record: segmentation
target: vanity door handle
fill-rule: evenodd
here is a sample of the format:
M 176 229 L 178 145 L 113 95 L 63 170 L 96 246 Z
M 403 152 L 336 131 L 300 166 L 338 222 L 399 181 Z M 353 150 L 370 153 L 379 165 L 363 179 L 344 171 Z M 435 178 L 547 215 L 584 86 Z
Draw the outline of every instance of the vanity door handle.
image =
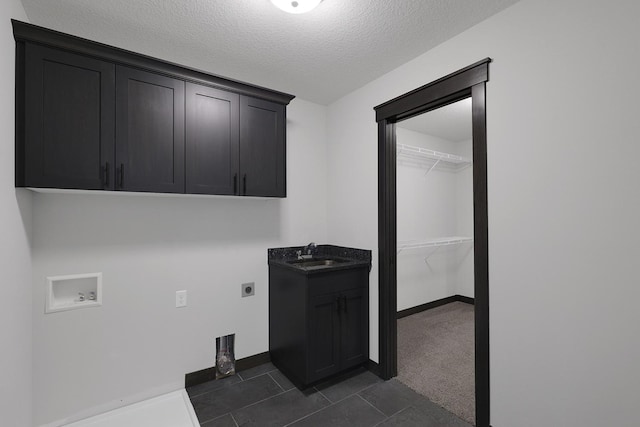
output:
M 236 195 L 237 193 L 237 181 L 238 175 L 239 174 L 235 173 L 233 179 L 233 194 Z
M 342 302 L 344 313 L 347 314 L 347 297 L 345 296 L 343 296 L 341 297 L 343 301 Z
M 247 189 L 247 176 L 246 172 L 243 176 L 243 195 L 246 195 Z
M 104 167 L 101 167 L 100 172 L 100 177 L 102 184 L 103 188 L 107 188 L 109 185 L 109 162 L 106 162 Z
M 335 298 L 335 304 L 337 308 L 336 311 L 339 314 L 341 311 L 341 299 L 339 296 Z
M 122 188 L 124 187 L 124 165 L 122 162 L 120 169 L 120 181 L 119 185 L 121 189 Z

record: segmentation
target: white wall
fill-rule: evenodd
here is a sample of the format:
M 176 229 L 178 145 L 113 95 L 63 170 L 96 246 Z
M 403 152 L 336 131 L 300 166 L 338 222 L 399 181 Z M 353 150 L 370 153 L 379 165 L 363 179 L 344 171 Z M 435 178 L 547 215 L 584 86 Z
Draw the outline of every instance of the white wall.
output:
M 413 164 L 402 156 L 398 161 L 397 169 L 398 227 L 397 233 L 399 241 L 451 236 L 455 235 L 457 218 L 455 214 L 456 200 L 455 194 L 456 190 L 455 172 L 441 168 L 434 169 L 427 175 L 427 169 L 422 165 Z M 401 128 L 397 128 L 396 132 L 398 144 L 417 146 L 443 152 L 452 152 L 452 143 L 440 138 Z
M 640 3 L 635 0 L 604 2 L 593 0 L 524 0 L 358 90 L 329 106 L 329 241 L 355 243 L 366 248 L 377 249 L 377 128 L 372 107 L 488 56 L 493 58 L 487 90 L 491 369 L 491 420 L 493 427 L 638 425 L 637 399 L 640 380 L 640 343 L 638 336 L 640 287 L 638 283 L 640 196 L 640 169 L 636 164 L 640 154 L 640 109 L 635 84 L 640 66 L 640 25 Z M 377 264 L 371 273 L 371 357 L 378 359 L 377 304 Z
M 26 15 L 19 0 L 5 0 L 0 3 L 0 55 L 2 59 L 0 66 L 2 78 L 0 83 L 0 264 L 2 297 L 0 301 L 0 407 L 1 425 L 24 427 L 31 425 L 32 392 L 31 375 L 32 352 L 31 331 L 31 262 L 30 245 L 31 223 L 31 194 L 25 190 L 15 190 L 14 185 L 14 121 L 15 113 L 14 100 L 15 46 L 10 19 L 26 20 Z
M 399 242 L 459 236 L 473 236 L 472 185 L 467 170 L 458 171 L 444 167 L 436 167 L 427 174 L 428 168 L 402 156 L 397 159 L 397 233 Z M 397 310 L 402 310 L 444 298 L 460 294 L 473 297 L 473 261 L 468 254 L 473 245 L 469 244 L 404 250 L 399 253 L 397 259 Z M 434 136 L 398 127 L 396 127 L 397 143 L 455 154 L 463 148 L 457 145 L 462 144 L 466 147 L 469 143 L 456 143 Z M 467 200 L 458 196 L 458 190 L 471 199 Z M 469 263 L 471 267 L 471 276 L 467 275 Z M 465 183 L 470 188 L 463 188 Z M 466 152 L 465 157 L 471 158 Z M 460 233 L 463 229 L 467 234 Z
M 456 175 L 456 212 L 457 216 L 456 227 L 456 236 L 474 237 L 473 198 L 473 166 L 460 170 Z M 456 263 L 457 268 L 456 293 L 463 296 L 474 298 L 474 253 L 473 244 L 465 244 L 456 247 L 457 254 Z M 454 144 L 454 151 L 459 155 L 471 159 L 473 158 L 472 145 L 472 140 L 461 141 Z
M 214 366 L 215 337 L 236 332 L 236 357 L 241 358 L 268 351 L 268 291 L 267 248 L 326 241 L 326 108 L 296 98 L 288 107 L 287 152 L 288 198 L 267 200 L 250 198 L 128 195 L 38 194 L 34 195 L 34 253 L 33 292 L 35 419 L 36 425 L 85 416 L 184 386 L 184 374 Z M 45 276 L 86 272 L 103 272 L 103 307 L 44 314 Z M 188 290 L 188 307 L 175 309 L 175 290 Z M 256 295 L 241 299 L 241 282 L 256 282 Z

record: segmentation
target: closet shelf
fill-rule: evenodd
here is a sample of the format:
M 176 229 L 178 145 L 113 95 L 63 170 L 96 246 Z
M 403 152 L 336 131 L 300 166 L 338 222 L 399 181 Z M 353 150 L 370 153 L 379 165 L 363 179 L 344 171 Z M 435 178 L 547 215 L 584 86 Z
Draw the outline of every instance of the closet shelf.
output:
M 453 154 L 441 152 L 420 147 L 402 144 L 397 144 L 397 155 L 399 160 L 408 160 L 419 164 L 429 168 L 427 173 L 437 166 L 439 166 L 455 170 L 461 170 L 471 165 L 472 161 L 465 157 Z
M 460 244 L 465 243 L 473 242 L 473 238 L 467 237 L 453 236 L 455 237 L 449 237 L 439 238 L 424 240 L 399 241 L 397 244 L 397 254 L 404 250 L 427 248 L 434 248 L 436 249 L 440 247 Z

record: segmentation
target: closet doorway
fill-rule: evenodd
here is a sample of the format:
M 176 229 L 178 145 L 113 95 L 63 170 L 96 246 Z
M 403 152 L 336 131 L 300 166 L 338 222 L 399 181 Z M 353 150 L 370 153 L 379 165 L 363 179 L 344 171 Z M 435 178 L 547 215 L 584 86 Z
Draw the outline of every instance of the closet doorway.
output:
M 375 107 L 378 126 L 379 195 L 379 364 L 380 376 L 386 380 L 398 375 L 397 335 L 398 283 L 398 247 L 396 174 L 397 170 L 397 152 L 396 123 L 471 97 L 472 114 L 473 240 L 473 262 L 474 334 L 475 424 L 479 427 L 489 427 L 489 299 L 488 248 L 486 133 L 485 95 L 489 64 L 492 60 L 488 58 Z
M 473 269 L 473 220 L 472 129 L 471 97 L 464 99 L 396 123 L 397 166 L 396 170 L 397 226 L 397 340 L 398 380 L 465 421 L 475 425 Z

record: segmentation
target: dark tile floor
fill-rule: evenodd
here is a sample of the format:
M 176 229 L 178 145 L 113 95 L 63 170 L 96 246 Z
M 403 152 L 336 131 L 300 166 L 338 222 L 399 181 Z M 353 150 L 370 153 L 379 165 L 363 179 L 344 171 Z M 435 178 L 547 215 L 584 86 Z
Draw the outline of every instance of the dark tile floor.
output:
M 258 367 L 243 371 L 231 377 L 194 386 L 186 389 L 202 426 L 209 427 L 225 427 L 254 426 L 266 427 L 301 426 L 331 426 L 366 427 L 370 426 L 437 427 L 470 427 L 470 425 L 393 379 L 385 382 L 367 370 L 360 369 L 340 378 L 331 380 L 301 392 L 278 370 L 270 362 Z

